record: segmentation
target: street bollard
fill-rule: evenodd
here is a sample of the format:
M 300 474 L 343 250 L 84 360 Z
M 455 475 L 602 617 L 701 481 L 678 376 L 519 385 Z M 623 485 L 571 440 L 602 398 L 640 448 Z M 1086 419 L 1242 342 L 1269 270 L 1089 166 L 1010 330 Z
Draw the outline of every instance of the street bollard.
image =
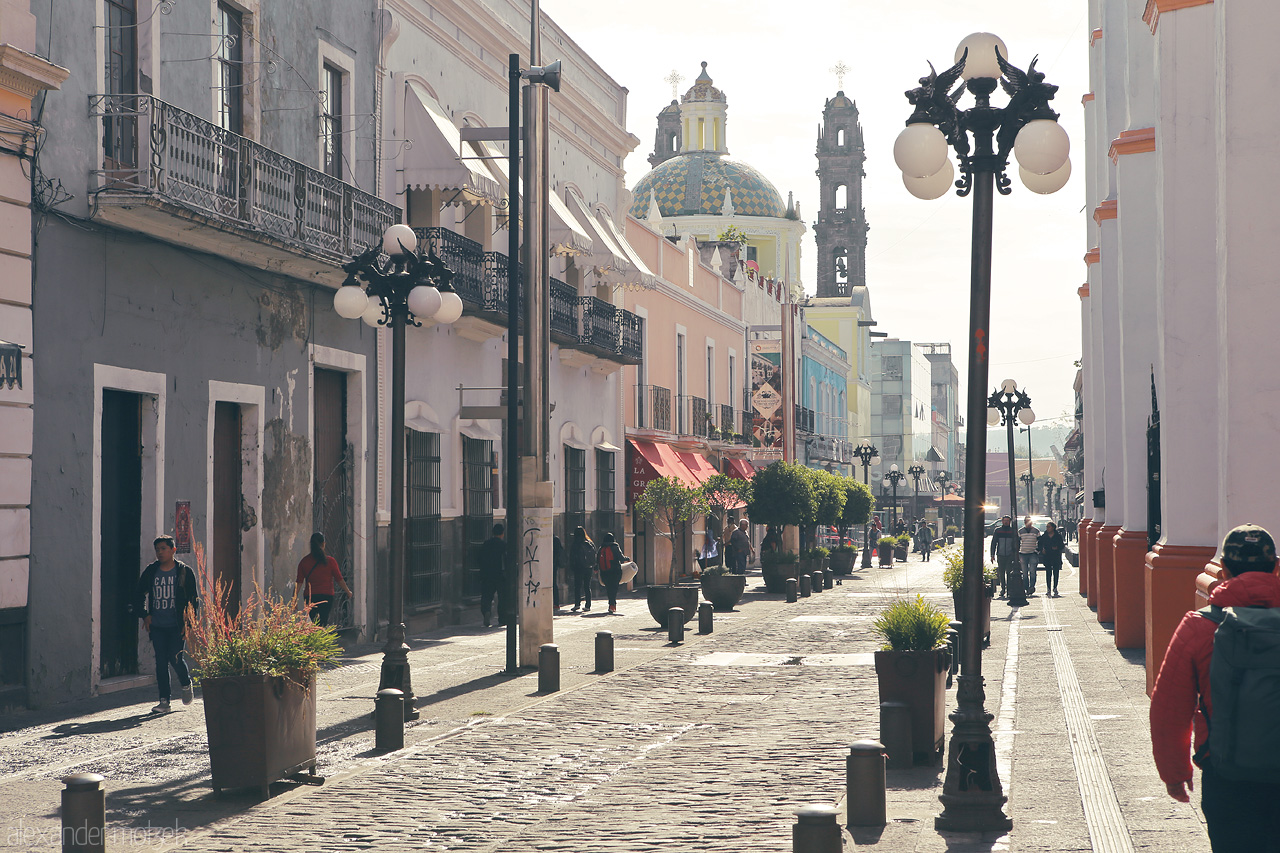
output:
M 834 575 L 832 571 L 828 569 L 823 569 L 824 589 L 832 589 L 834 585 Z
M 884 745 L 889 768 L 896 769 L 909 768 L 913 766 L 913 754 L 912 725 L 910 707 L 904 702 L 880 702 L 880 742 Z
M 853 743 L 846 761 L 846 796 L 847 826 L 883 826 L 887 823 L 886 800 L 886 778 L 885 747 L 875 740 L 861 740 Z
M 597 673 L 606 673 L 614 670 L 614 637 L 612 631 L 598 631 L 595 637 L 595 664 Z
M 684 638 L 684 627 L 686 615 L 682 607 L 671 607 L 668 612 L 668 626 L 669 642 L 673 644 L 683 643 Z
M 396 751 L 404 748 L 404 694 L 400 689 L 387 688 L 377 691 L 375 702 L 375 750 L 382 752 Z
M 811 589 L 814 594 L 822 593 L 824 584 L 821 570 L 816 570 L 811 573 Z
M 797 821 L 793 826 L 793 853 L 841 853 L 843 842 L 841 830 L 838 821 L 838 810 L 830 804 L 815 803 L 803 807 L 795 812 Z
M 958 651 L 959 637 L 959 633 L 957 629 L 953 627 L 949 627 L 946 632 L 946 637 L 950 658 L 946 683 L 947 689 L 952 686 L 954 677 L 957 673 L 959 656 Z M 957 623 L 950 623 L 953 625 Z
M 795 603 L 798 599 L 798 580 L 795 578 L 786 578 L 786 602 L 791 603 Z
M 811 594 L 811 579 L 809 574 L 803 574 L 799 576 L 799 597 L 809 597 Z
M 551 693 L 560 691 L 560 655 L 558 645 L 549 643 L 540 646 L 538 664 L 538 692 L 543 693 Z
M 62 853 L 105 853 L 105 791 L 102 786 L 104 776 L 93 773 L 77 773 L 62 778 L 64 786 L 61 796 Z
M 952 659 L 952 673 L 959 674 L 960 668 L 959 663 L 962 658 L 964 637 L 963 621 L 950 621 L 949 628 L 955 630 L 956 634 L 955 643 Z
M 713 617 L 714 607 L 712 603 L 708 602 L 700 602 L 698 609 L 698 634 L 709 634 L 713 632 Z

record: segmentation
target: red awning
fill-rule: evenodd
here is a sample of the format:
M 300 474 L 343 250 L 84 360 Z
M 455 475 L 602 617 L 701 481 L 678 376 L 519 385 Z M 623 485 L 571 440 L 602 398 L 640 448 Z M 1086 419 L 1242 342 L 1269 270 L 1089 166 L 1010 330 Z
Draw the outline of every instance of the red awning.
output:
M 729 457 L 724 458 L 725 473 L 731 476 L 746 480 L 752 479 L 757 469 L 746 460 Z
M 943 497 L 938 498 L 934 498 L 932 502 L 936 503 L 941 502 L 955 504 L 964 504 L 965 498 L 961 496 L 953 494 L 948 494 Z
M 678 458 L 692 474 L 696 477 L 700 484 L 704 483 L 719 472 L 703 455 L 695 451 L 677 451 Z
M 674 477 L 685 485 L 691 487 L 699 487 L 700 481 L 682 462 L 674 449 L 665 444 L 646 441 L 629 439 L 627 452 L 629 473 L 628 488 L 628 503 L 634 502 L 649 482 L 660 477 Z

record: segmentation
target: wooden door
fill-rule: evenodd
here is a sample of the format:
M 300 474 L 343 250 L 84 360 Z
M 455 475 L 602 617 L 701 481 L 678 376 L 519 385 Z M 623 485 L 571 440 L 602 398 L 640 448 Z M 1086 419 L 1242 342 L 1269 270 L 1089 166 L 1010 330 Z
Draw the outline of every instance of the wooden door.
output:
M 100 677 L 106 678 L 138 673 L 138 620 L 130 610 L 144 558 L 141 548 L 142 490 L 141 395 L 116 390 L 103 390 L 101 428 L 102 473 L 100 523 L 100 596 L 99 625 Z M 154 555 L 146 554 L 145 562 L 150 562 Z
M 214 582 L 227 590 L 230 613 L 238 613 L 243 591 L 241 572 L 242 535 L 241 524 L 243 458 L 242 451 L 242 416 L 240 404 L 219 401 L 215 403 L 213 450 L 213 508 L 212 574 Z

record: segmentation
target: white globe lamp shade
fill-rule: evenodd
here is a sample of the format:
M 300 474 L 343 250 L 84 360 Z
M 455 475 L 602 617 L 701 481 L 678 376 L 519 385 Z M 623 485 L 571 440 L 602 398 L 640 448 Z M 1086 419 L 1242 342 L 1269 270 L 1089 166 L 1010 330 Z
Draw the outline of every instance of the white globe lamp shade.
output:
M 1031 426 L 1035 421 L 1035 415 L 1032 409 L 1029 408 L 1025 408 L 1019 411 L 1018 416 L 1019 421 L 1025 426 Z
M 1021 168 L 1038 175 L 1048 175 L 1057 171 L 1066 163 L 1069 155 L 1070 143 L 1067 133 L 1056 121 L 1048 119 L 1039 119 L 1027 123 L 1019 132 L 1014 143 L 1014 155 Z
M 1038 194 L 1051 194 L 1061 189 L 1069 180 L 1071 173 L 1071 163 L 1069 159 L 1059 169 L 1046 175 L 1041 175 L 1031 172 L 1020 166 L 1019 175 L 1024 186 L 1029 190 Z
M 899 469 L 897 464 L 892 464 L 890 468 L 891 473 L 892 472 L 897 472 Z
M 1001 418 L 999 410 L 993 407 L 989 407 L 987 410 L 987 422 L 989 426 L 994 427 L 998 425 Z
M 362 316 L 368 305 L 368 298 L 363 289 L 357 286 L 347 285 L 338 288 L 334 297 L 334 308 L 337 314 L 346 319 L 354 319 Z
M 1006 379 L 1001 384 L 1001 389 L 1006 392 L 1011 392 L 1016 391 L 1017 387 L 1016 381 L 1011 379 Z
M 968 54 L 962 76 L 966 80 L 977 78 L 998 78 L 1003 76 L 996 58 L 996 49 L 1007 60 L 1008 52 L 1004 42 L 998 37 L 990 33 L 980 32 L 965 37 L 957 48 L 954 61 L 958 62 L 968 49 Z
M 420 285 L 410 290 L 407 299 L 407 304 L 411 313 L 420 321 L 429 320 L 435 316 L 442 304 L 441 292 L 433 286 Z
M 380 299 L 370 299 L 366 309 L 361 316 L 364 323 L 372 328 L 379 328 L 383 323 L 385 315 L 384 307 Z
M 461 299 L 454 291 L 440 292 L 441 304 L 434 317 L 435 322 L 442 324 L 452 324 L 461 317 L 463 310 L 463 304 Z
M 940 131 L 930 123 L 915 123 L 909 125 L 899 134 L 894 144 L 894 159 L 899 168 L 908 176 L 921 178 L 933 175 L 943 168 L 948 159 L 948 148 L 946 139 Z
M 861 442 L 861 446 L 864 447 L 869 447 L 870 445 L 869 439 L 863 439 Z
M 903 173 L 903 184 L 914 197 L 924 200 L 932 200 L 942 197 L 952 188 L 955 174 L 953 163 L 948 159 L 937 173 L 923 178 L 916 178 Z
M 871 465 L 875 466 L 880 464 L 881 459 L 878 455 L 871 457 Z
M 417 236 L 411 227 L 403 224 L 396 224 L 389 227 L 384 233 L 382 247 L 385 253 L 393 256 L 416 251 L 417 245 Z

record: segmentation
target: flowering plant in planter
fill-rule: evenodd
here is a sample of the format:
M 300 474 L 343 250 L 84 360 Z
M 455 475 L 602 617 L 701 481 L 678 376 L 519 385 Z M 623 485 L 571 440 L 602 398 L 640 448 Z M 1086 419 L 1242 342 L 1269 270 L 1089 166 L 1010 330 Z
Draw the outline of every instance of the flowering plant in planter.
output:
M 885 641 L 883 651 L 932 651 L 945 645 L 946 634 L 950 620 L 946 613 L 925 601 L 918 593 L 915 600 L 898 600 L 887 607 L 872 623 L 872 632 Z

